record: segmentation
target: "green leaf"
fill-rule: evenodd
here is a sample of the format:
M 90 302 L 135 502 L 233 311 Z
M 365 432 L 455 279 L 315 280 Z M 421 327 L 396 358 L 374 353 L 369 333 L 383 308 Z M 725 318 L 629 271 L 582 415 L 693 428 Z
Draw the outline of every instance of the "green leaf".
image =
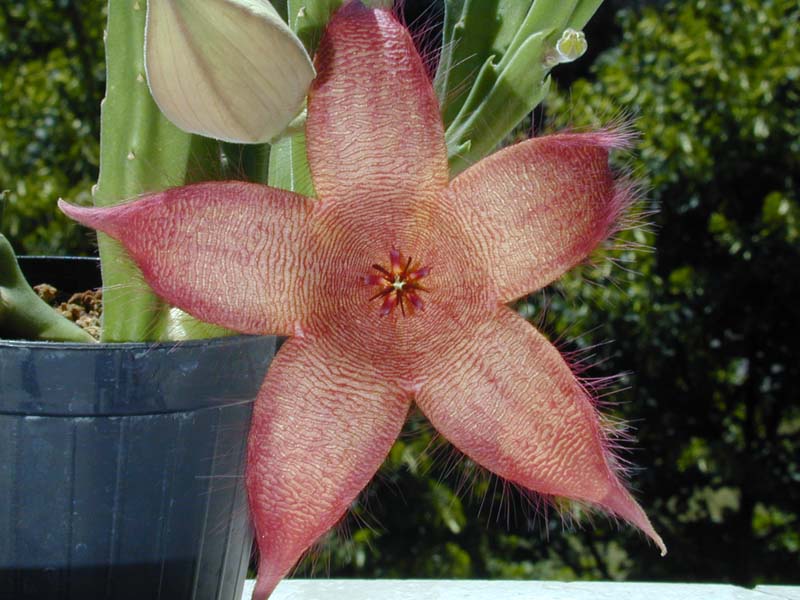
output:
M 544 30 L 527 38 L 511 58 L 503 61 L 503 68 L 491 58 L 483 65 L 470 94 L 458 115 L 445 133 L 450 161 L 451 174 L 455 175 L 491 152 L 503 139 L 546 95 L 549 82 L 545 77 L 546 70 L 540 59 L 548 32 Z
M 602 4 L 604 0 L 581 0 L 578 3 L 569 19 L 566 23 L 566 27 L 581 31 Z
M 442 49 L 434 84 L 440 102 L 442 114 L 446 127 L 453 121 L 467 98 L 472 83 L 484 63 L 492 56 L 498 61 L 506 54 L 531 4 L 530 0 L 445 0 Z
M 42 340 L 64 342 L 93 343 L 95 339 L 80 327 L 57 313 L 54 309 L 42 300 L 30 286 L 24 277 L 17 263 L 12 247 L 4 235 L 0 234 L 0 338 L 11 339 Z
M 299 193 L 309 197 L 316 196 L 306 155 L 305 134 L 299 133 L 282 139 L 272 145 L 269 164 L 269 185 Z
M 446 486 L 439 482 L 429 481 L 429 491 L 431 499 L 439 517 L 443 523 L 453 534 L 457 534 L 461 532 L 467 522 L 460 499 Z
M 547 93 L 549 69 L 559 61 L 551 59 L 557 42 L 567 27 L 581 28 L 601 3 L 596 0 L 537 0 L 533 2 L 506 1 L 480 2 L 476 0 L 453 0 L 445 2 L 442 51 L 434 85 L 441 104 L 451 170 L 454 175 L 494 150 L 514 128 L 540 103 Z
M 321 39 L 325 28 L 333 13 L 343 4 L 343 0 L 287 0 L 286 3 L 290 27 L 295 31 L 312 57 Z

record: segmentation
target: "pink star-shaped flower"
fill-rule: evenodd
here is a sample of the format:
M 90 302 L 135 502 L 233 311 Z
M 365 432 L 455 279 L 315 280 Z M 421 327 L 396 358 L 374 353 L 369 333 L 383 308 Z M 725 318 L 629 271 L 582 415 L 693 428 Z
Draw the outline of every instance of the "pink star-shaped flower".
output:
M 267 186 L 238 182 L 210 182 L 173 189 L 105 210 L 61 205 L 65 213 L 122 241 L 155 291 L 171 303 L 204 320 L 247 333 L 291 336 L 276 356 L 257 399 L 249 438 L 247 488 L 260 551 L 259 580 L 254 598 L 266 598 L 308 547 L 338 521 L 382 464 L 414 401 L 438 431 L 470 458 L 500 476 L 527 489 L 586 502 L 634 524 L 664 548 L 647 517 L 619 480 L 594 403 L 555 347 L 505 304 L 547 285 L 582 260 L 610 233 L 630 198 L 608 169 L 608 151 L 625 141 L 615 133 L 567 134 L 532 139 L 495 153 L 450 181 L 442 123 L 435 94 L 408 32 L 389 13 L 352 2 L 331 20 L 315 60 L 318 74 L 308 97 L 307 153 L 318 200 Z

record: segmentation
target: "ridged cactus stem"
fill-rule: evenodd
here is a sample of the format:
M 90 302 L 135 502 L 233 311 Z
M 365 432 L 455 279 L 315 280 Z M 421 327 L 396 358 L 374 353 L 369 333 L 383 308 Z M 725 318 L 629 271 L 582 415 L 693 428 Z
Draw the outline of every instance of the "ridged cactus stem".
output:
M 301 130 L 291 134 L 273 143 L 269 159 L 269 185 L 293 191 L 313 197 L 315 193 L 306 154 L 305 132 Z M 303 43 L 308 53 L 312 56 L 320 40 L 326 24 L 343 0 L 287 0 L 275 3 L 278 11 L 286 18 L 287 22 Z
M 148 192 L 152 192 L 198 180 L 217 178 L 220 172 L 220 151 L 218 142 L 182 132 L 164 118 L 150 96 L 145 77 L 143 49 L 146 8 L 145 0 L 110 0 L 106 38 L 107 88 L 101 111 L 101 147 L 99 180 L 93 194 L 96 206 L 112 205 Z M 219 334 L 220 329 L 197 323 L 163 303 L 144 282 L 141 274 L 116 241 L 100 234 L 99 243 L 104 285 L 103 341 L 112 342 L 182 339 Z

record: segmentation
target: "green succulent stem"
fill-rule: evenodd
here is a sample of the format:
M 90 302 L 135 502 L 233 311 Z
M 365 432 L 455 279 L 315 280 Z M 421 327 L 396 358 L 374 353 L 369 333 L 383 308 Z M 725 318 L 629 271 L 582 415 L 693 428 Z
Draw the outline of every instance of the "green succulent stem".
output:
M 98 206 L 112 205 L 142 194 L 201 180 L 220 178 L 222 171 L 219 142 L 183 132 L 166 120 L 151 97 L 146 83 L 143 51 L 146 8 L 145 0 L 109 0 L 106 43 L 107 87 L 101 110 L 100 175 L 94 193 L 94 203 Z M 100 233 L 99 243 L 104 289 L 103 342 L 152 341 L 214 336 L 224 334 L 225 330 L 196 321 L 164 303 L 146 284 L 139 270 L 116 241 Z
M 270 153 L 270 146 L 266 144 L 240 144 L 221 142 L 221 149 L 224 157 L 222 165 L 222 179 L 239 179 L 262 184 L 267 183 Z
M 547 57 L 566 28 L 580 30 L 599 7 L 603 0 L 498 0 L 494 2 L 479 0 L 445 0 L 445 15 L 440 59 L 434 83 L 440 102 L 445 127 L 451 173 L 455 175 L 494 150 L 504 139 L 545 97 L 549 84 Z
M 55 312 L 52 307 L 43 301 L 29 285 L 20 269 L 11 245 L 4 235 L 0 234 L 0 338 L 46 341 L 90 343 L 95 342 L 94 338 L 74 323 Z
M 272 144 L 269 162 L 269 172 L 268 181 L 269 185 L 296 192 L 311 197 L 316 196 L 306 155 L 306 140 L 304 124 L 305 114 L 301 113 L 287 128 L 285 136 Z M 325 27 L 330 18 L 344 0 L 281 0 L 275 3 L 276 8 L 303 43 L 309 55 L 313 55 L 321 39 Z

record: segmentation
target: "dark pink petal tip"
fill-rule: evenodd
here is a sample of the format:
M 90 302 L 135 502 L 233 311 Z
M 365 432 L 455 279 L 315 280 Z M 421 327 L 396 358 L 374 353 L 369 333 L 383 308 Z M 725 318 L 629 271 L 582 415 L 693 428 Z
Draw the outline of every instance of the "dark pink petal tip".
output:
M 117 217 L 120 211 L 112 209 L 106 208 L 83 207 L 70 204 L 62 199 L 58 199 L 58 208 L 69 217 L 85 226 L 93 228 L 116 237 L 116 229 Z
M 362 13 L 369 12 L 369 9 L 363 4 L 361 0 L 347 0 L 336 13 L 336 18 L 350 17 Z
M 600 129 L 588 132 L 558 133 L 553 136 L 553 140 L 565 145 L 586 146 L 598 147 L 609 151 L 614 150 L 629 150 L 635 145 L 638 135 L 631 123 L 624 123 L 617 125 L 613 125 Z
M 608 210 L 606 220 L 598 223 L 605 226 L 605 233 L 600 240 L 612 240 L 622 231 L 644 227 L 648 225 L 640 219 L 645 213 L 640 210 L 643 194 L 642 183 L 623 175 L 614 181 L 613 194 L 608 205 Z
M 285 574 L 280 572 L 276 572 L 270 561 L 262 560 L 259 563 L 258 574 L 251 600 L 267 600 Z

